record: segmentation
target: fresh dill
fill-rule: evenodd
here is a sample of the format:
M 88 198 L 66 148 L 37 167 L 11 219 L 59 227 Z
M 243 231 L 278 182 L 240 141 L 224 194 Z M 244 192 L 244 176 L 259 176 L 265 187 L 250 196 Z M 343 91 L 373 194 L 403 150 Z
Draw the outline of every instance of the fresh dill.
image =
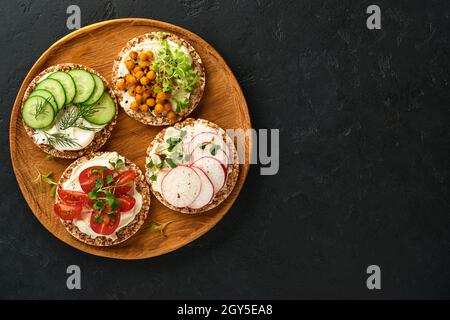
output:
M 35 107 L 35 111 L 33 114 L 36 120 L 39 117 L 47 114 L 46 105 L 49 103 L 50 99 L 51 98 L 48 98 L 43 101 L 41 100 L 37 103 Z
M 89 106 L 83 106 L 72 106 L 67 108 L 59 121 L 59 126 L 61 130 L 65 130 L 69 128 L 74 127 L 82 129 L 88 131 L 95 131 L 97 128 L 88 127 L 81 124 L 79 120 L 94 115 L 98 111 L 99 107 L 95 105 Z
M 81 146 L 76 142 L 76 139 L 72 138 L 65 134 L 59 133 L 55 133 L 51 134 L 46 132 L 44 132 L 44 134 L 47 140 L 47 144 L 55 148 L 57 146 L 65 148 L 66 147 L 77 147 Z

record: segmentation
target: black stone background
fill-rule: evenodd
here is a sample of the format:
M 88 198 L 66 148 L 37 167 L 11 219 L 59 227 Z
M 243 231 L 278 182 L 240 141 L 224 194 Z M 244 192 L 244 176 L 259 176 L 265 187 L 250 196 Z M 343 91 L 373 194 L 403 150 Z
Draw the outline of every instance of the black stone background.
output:
M 0 9 L 0 137 L 1 141 L 0 244 L 0 298 L 359 298 L 450 298 L 450 202 L 449 192 L 450 126 L 449 54 L 450 6 L 449 1 L 344 1 L 340 0 L 262 1 L 188 0 L 168 1 L 19 1 L 2 1 Z M 280 170 L 276 176 L 260 176 L 258 166 L 253 166 L 241 194 L 227 216 L 211 231 L 193 243 L 173 253 L 143 261 L 120 261 L 92 256 L 69 247 L 48 233 L 33 216 L 19 190 L 10 164 L 8 135 L 10 111 L 22 80 L 37 58 L 55 41 L 70 32 L 66 27 L 66 7 L 76 3 L 82 8 L 82 25 L 119 17 L 145 17 L 166 21 L 191 30 L 213 45 L 223 56 L 237 77 L 247 98 L 254 128 L 280 128 Z M 382 8 L 382 31 L 371 31 L 366 28 L 366 8 L 373 2 Z M 366 266 L 378 264 L 382 271 L 382 290 L 370 292 L 366 287 Z M 82 290 L 66 290 L 66 266 L 76 264 L 82 268 Z M 109 48 L 106 43 L 98 54 Z

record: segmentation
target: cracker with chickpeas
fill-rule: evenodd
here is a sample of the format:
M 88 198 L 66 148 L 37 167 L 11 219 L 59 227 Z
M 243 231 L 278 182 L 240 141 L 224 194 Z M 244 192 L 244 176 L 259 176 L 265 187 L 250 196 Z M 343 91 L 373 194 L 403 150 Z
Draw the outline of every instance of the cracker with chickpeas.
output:
M 185 118 L 198 106 L 204 91 L 206 78 L 202 61 L 199 55 L 190 43 L 174 34 L 159 32 L 152 32 L 131 39 L 120 52 L 114 63 L 112 81 L 120 105 L 129 116 L 147 125 L 156 126 L 171 125 Z

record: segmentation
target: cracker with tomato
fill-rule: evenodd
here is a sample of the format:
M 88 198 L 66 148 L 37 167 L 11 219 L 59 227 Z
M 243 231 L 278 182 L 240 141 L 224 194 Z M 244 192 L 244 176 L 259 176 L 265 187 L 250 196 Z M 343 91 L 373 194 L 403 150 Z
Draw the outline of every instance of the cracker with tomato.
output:
M 146 219 L 150 206 L 150 192 L 143 173 L 134 163 L 114 152 L 98 152 L 80 158 L 74 162 L 65 170 L 58 183 L 55 200 L 54 211 L 70 234 L 84 243 L 97 246 L 111 246 L 122 242 L 128 239 L 138 231 Z

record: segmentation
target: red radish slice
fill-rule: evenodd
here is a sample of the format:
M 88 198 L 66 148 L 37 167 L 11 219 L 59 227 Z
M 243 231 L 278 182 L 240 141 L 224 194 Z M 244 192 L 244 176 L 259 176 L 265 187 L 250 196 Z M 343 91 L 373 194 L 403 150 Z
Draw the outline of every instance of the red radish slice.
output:
M 181 208 L 189 206 L 199 195 L 201 188 L 201 179 L 194 169 L 181 165 L 169 171 L 164 177 L 161 183 L 161 192 L 166 201 L 172 205 Z
M 200 177 L 202 185 L 201 186 L 201 190 L 198 196 L 189 206 L 189 208 L 196 209 L 198 209 L 203 207 L 210 203 L 214 195 L 214 188 L 212 183 L 209 178 L 203 170 L 199 168 L 193 167 L 192 167 Z
M 189 147 L 189 153 L 193 153 L 191 152 L 197 147 L 204 143 L 213 143 L 220 146 L 219 150 L 220 149 L 223 150 L 228 156 L 229 152 L 228 147 L 221 135 L 215 133 L 209 132 L 203 132 L 196 134 L 191 140 Z
M 192 164 L 192 167 L 200 168 L 205 172 L 211 181 L 214 187 L 214 192 L 217 193 L 222 188 L 225 183 L 226 176 L 222 164 L 216 159 L 212 157 L 204 157 L 199 159 Z
M 229 160 L 227 154 L 221 149 L 216 150 L 215 156 L 211 154 L 211 149 L 212 145 L 208 143 L 203 150 L 200 146 L 196 148 L 192 151 L 190 159 L 192 163 L 199 159 L 203 157 L 208 156 L 216 158 L 225 167 L 229 164 Z

